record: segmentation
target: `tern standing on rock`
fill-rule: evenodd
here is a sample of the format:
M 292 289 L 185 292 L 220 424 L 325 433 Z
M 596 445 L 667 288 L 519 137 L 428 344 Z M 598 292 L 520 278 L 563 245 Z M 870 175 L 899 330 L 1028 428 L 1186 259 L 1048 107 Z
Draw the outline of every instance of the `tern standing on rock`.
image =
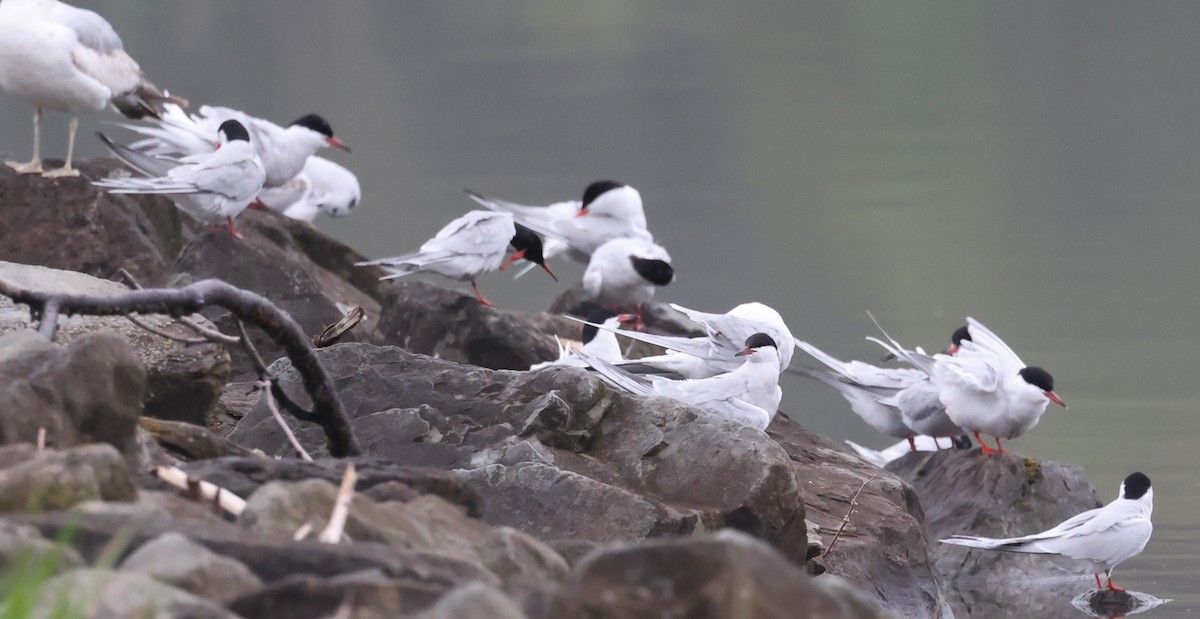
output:
M 114 194 L 158 194 L 170 197 L 181 210 L 200 222 L 209 224 L 210 230 L 223 220 L 227 222 L 229 235 L 240 238 L 233 221 L 257 196 L 264 182 L 265 171 L 245 127 L 237 121 L 231 120 L 219 125 L 217 150 L 176 160 L 149 156 L 116 144 L 102 134 L 97 134 L 114 155 L 131 167 L 150 178 L 106 178 L 92 183 Z
M 651 300 L 658 286 L 665 286 L 673 282 L 675 276 L 670 256 L 666 250 L 652 241 L 635 238 L 617 238 L 606 243 L 593 253 L 583 276 L 583 289 L 588 298 L 597 304 L 615 310 L 632 307 L 636 309 L 638 330 L 642 327 L 642 306 Z
M 503 269 L 516 260 L 524 259 L 539 265 L 557 281 L 556 275 L 544 263 L 541 239 L 538 234 L 514 222 L 511 214 L 486 211 L 471 211 L 449 223 L 432 239 L 423 244 L 417 253 L 356 263 L 357 266 L 383 266 L 391 273 L 380 279 L 392 279 L 422 271 L 434 272 L 451 279 L 470 282 L 478 300 L 485 305 L 494 305 L 479 292 L 476 280 L 483 273 Z M 515 249 L 512 257 L 505 263 L 505 256 L 510 245 Z
M 1126 477 L 1121 485 L 1118 498 L 1107 505 L 1079 514 L 1044 532 L 1022 537 L 999 539 L 970 536 L 955 536 L 940 541 L 944 543 L 991 550 L 1044 555 L 1060 568 L 1079 575 L 1094 575 L 1098 589 L 1103 586 L 1099 574 L 1106 575 L 1108 590 L 1125 591 L 1113 583 L 1111 576 L 1113 569 L 1122 562 L 1142 552 L 1152 535 L 1153 492 L 1149 478 L 1142 473 L 1136 472 Z
M 111 104 L 128 117 L 157 116 L 156 106 L 163 101 L 172 100 L 186 105 L 186 101 L 168 96 L 144 78 L 137 62 L 124 51 L 122 41 L 110 24 L 97 13 L 54 0 L 2 0 L 0 4 L 0 87 L 35 106 L 33 158 L 27 163 L 5 162 L 19 173 L 42 173 L 48 177 L 77 176 L 79 171 L 71 168 L 79 113 L 99 111 Z M 41 113 L 46 109 L 71 114 L 67 157 L 62 168 L 43 173 L 40 144 Z

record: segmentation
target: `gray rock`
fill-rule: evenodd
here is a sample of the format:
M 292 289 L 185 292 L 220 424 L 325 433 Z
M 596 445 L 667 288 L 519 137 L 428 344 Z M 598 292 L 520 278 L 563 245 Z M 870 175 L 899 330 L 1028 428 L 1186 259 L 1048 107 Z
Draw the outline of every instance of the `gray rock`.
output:
M 182 534 L 171 532 L 158 537 L 140 546 L 121 563 L 120 570 L 140 573 L 198 596 L 223 604 L 261 588 L 262 582 L 243 564 L 235 560 L 215 554 L 205 548 L 190 541 Z
M 42 589 L 39 605 L 32 617 L 49 619 L 64 616 L 79 617 L 83 619 L 126 619 L 132 617 L 151 619 L 236 619 L 237 616 L 215 603 L 162 583 L 143 574 L 96 569 L 82 569 L 68 572 L 49 580 Z M 64 615 L 57 612 L 64 601 L 79 614 L 70 613 Z
M 37 529 L 29 526 L 0 521 L 0 574 L 10 574 L 14 569 L 23 570 L 33 570 L 35 565 L 48 569 L 49 574 L 56 574 L 83 566 L 82 557 L 67 543 L 52 542 L 42 537 Z
M 111 445 L 101 444 L 87 445 L 64 450 L 45 450 L 38 453 L 32 445 L 18 444 L 0 448 L 0 513 L 15 513 L 65 509 L 87 500 L 131 501 L 136 498 L 137 492 L 124 459 Z
M 588 373 L 572 369 L 551 369 L 538 372 L 504 372 L 459 365 L 388 347 L 341 343 L 318 353 L 337 384 L 347 413 L 355 420 L 393 409 L 421 419 L 374 426 L 373 455 L 407 463 L 455 470 L 484 497 L 484 519 L 492 524 L 515 527 L 542 540 L 570 539 L 599 542 L 640 539 L 647 536 L 735 527 L 769 540 L 790 558 L 803 563 L 807 550 L 803 500 L 787 453 L 760 431 L 697 411 L 672 400 L 640 398 L 613 393 Z M 273 455 L 290 453 L 290 448 L 262 402 L 237 427 L 230 438 Z M 298 377 L 285 360 L 272 367 L 284 387 L 299 398 Z M 305 447 L 319 454 L 325 447 L 298 424 Z
M 1038 556 L 987 551 L 936 543 L 940 539 L 959 534 L 1004 538 L 1025 535 L 1049 529 L 1069 517 L 1101 505 L 1099 495 L 1087 481 L 1082 468 L 1051 462 L 1040 462 L 1014 455 L 988 457 L 975 450 L 910 453 L 889 464 L 887 468 L 911 484 L 924 508 L 935 568 L 948 591 L 957 617 L 1067 617 L 1076 612 L 1066 600 L 1092 586 L 1090 578 L 1062 581 L 1066 574 Z M 1015 599 L 1008 583 L 1032 580 L 1043 582 Z
M 653 301 L 642 308 L 643 321 L 649 331 L 668 335 L 701 336 L 706 334 L 701 326 L 694 323 L 683 314 L 670 307 L 668 303 L 660 301 Z M 552 314 L 569 314 L 585 318 L 596 305 L 584 292 L 580 283 L 562 292 L 552 303 L 547 311 Z M 614 308 L 632 313 L 636 308 Z
M 434 606 L 444 594 L 452 589 L 451 585 L 408 578 L 391 577 L 378 571 L 367 571 L 323 579 L 307 575 L 294 575 L 269 583 L 264 589 L 234 601 L 230 605 L 231 609 L 247 617 L 258 619 L 295 619 L 301 617 L 331 617 L 344 604 L 351 604 L 356 619 L 379 619 L 408 616 Z
M 664 538 L 599 550 L 583 560 L 570 574 L 565 585 L 552 602 L 547 616 L 559 619 L 647 618 L 723 619 L 736 617 L 803 619 L 807 617 L 861 619 L 886 616 L 873 602 L 830 577 L 813 578 L 763 542 L 734 531 L 723 531 L 715 534 Z
M 526 619 L 525 613 L 510 599 L 502 592 L 484 583 L 474 582 L 458 587 L 445 594 L 430 608 L 412 616 L 412 619 Z
M 183 344 L 146 331 L 123 317 L 61 316 L 55 342 L 70 343 L 96 331 L 111 330 L 128 343 L 146 368 L 142 398 L 146 415 L 204 425 L 228 378 L 230 359 L 223 346 L 215 344 Z M 128 292 L 126 286 L 80 273 L 12 263 L 0 262 L 0 277 L 29 289 L 104 296 Z M 0 334 L 29 329 L 31 324 L 28 309 L 24 306 L 14 306 L 9 299 L 0 296 Z M 146 324 L 177 337 L 195 338 L 192 331 L 166 316 L 153 315 L 140 317 Z M 196 320 L 207 323 L 201 316 L 191 316 Z
M 808 432 L 783 415 L 777 415 L 767 432 L 786 450 L 805 489 L 806 518 L 818 527 L 816 532 L 825 545 L 829 544 L 849 511 L 852 496 L 862 486 L 850 523 L 822 561 L 827 571 L 874 595 L 882 606 L 907 617 L 952 617 L 947 601 L 941 592 L 929 550 L 930 539 L 923 528 L 924 515 L 914 490 L 894 475 L 878 468 L 849 453 L 841 445 Z M 809 551 L 820 552 L 820 544 L 812 544 Z

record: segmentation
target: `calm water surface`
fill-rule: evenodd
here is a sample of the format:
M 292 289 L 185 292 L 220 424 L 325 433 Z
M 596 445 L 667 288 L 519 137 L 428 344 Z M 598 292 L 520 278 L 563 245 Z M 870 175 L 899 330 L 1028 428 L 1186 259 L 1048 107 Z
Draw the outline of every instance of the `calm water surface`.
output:
M 1126 473 L 1142 469 L 1156 482 L 1156 534 L 1145 553 L 1117 571 L 1124 585 L 1175 601 L 1145 615 L 1176 618 L 1200 606 L 1200 479 L 1194 473 L 1200 426 L 1200 248 L 1200 3 L 1088 1 L 979 3 L 931 1 L 698 3 L 691 6 L 612 0 L 578 4 L 532 0 L 501 3 L 278 0 L 175 3 L 109 0 L 81 3 L 109 17 L 150 77 L 196 103 L 226 103 L 284 123 L 312 110 L 325 115 L 356 152 L 330 156 L 356 170 L 364 186 L 365 204 L 348 219 L 320 221 L 321 227 L 373 257 L 413 249 L 446 222 L 471 208 L 463 187 L 531 204 L 578 196 L 590 180 L 613 177 L 641 189 L 652 230 L 674 256 L 680 278 L 659 297 L 710 311 L 755 298 L 779 308 L 795 332 L 836 355 L 874 360 L 869 309 L 902 341 L 940 348 L 965 314 L 980 318 L 1030 362 L 1050 369 L 1071 410 L 1052 409 L 1035 431 L 1011 444 L 1016 452 L 1081 465 L 1108 500 Z M 877 446 L 891 442 L 868 429 L 825 387 L 788 376 L 783 408 L 816 431 Z M 480 283 L 490 298 L 509 308 L 543 309 L 558 291 L 549 279 L 535 275 L 515 283 L 495 274 Z M 0 149 L 28 157 L 30 109 L 10 96 L 0 96 Z M 48 118 L 45 151 L 62 156 L 65 118 Z M 81 131 L 85 154 L 99 154 L 89 134 L 113 117 L 92 116 Z M 570 280 L 582 270 L 563 266 Z

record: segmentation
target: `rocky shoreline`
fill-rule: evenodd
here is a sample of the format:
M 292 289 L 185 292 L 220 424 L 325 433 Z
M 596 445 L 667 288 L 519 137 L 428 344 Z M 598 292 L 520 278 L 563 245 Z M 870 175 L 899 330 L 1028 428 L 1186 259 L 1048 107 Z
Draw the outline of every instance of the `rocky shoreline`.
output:
M 238 219 L 245 241 L 205 233 L 179 217 L 168 201 L 108 196 L 86 184 L 113 164 L 88 161 L 84 178 L 49 180 L 0 170 L 0 279 L 35 289 L 103 295 L 125 291 L 121 268 L 145 285 L 174 287 L 213 277 L 263 295 L 290 314 L 311 337 L 342 317 L 338 304 L 362 306 L 369 319 L 317 354 L 336 387 L 364 454 L 332 459 L 321 428 L 288 416 L 288 426 L 315 461 L 301 461 L 261 393 L 250 391 L 257 371 L 239 346 L 175 341 L 196 335 L 171 316 L 142 316 L 159 335 L 122 317 L 64 317 L 52 344 L 36 333 L 29 310 L 0 296 L 0 573 L 28 571 L 51 558 L 47 579 L 36 584 L 44 607 L 68 592 L 88 591 L 89 617 L 325 617 L 350 608 L 354 617 L 486 618 L 633 617 L 950 617 L 1059 616 L 1061 604 L 1016 605 L 1004 580 L 1050 569 L 1025 557 L 979 553 L 935 543 L 949 533 L 1007 534 L 1044 528 L 1100 502 L 1079 468 L 1015 457 L 983 458 L 977 450 L 910 454 L 881 470 L 780 414 L 765 433 L 664 399 L 624 396 L 581 369 L 518 370 L 557 356 L 553 335 L 574 337 L 578 325 L 553 314 L 532 315 L 483 307 L 469 295 L 413 280 L 382 284 L 371 270 L 351 266 L 362 256 L 306 224 L 266 211 L 247 211 Z M 172 465 L 247 501 L 236 519 L 189 498 L 147 471 Z M 298 375 L 276 342 L 255 331 L 250 336 L 280 388 L 301 406 L 308 403 Z M 328 523 L 346 467 L 352 462 L 358 477 L 341 544 L 315 540 Z M 236 335 L 229 311 L 209 308 L 192 322 Z M 647 320 L 652 328 L 680 332 L 693 327 L 660 307 Z M 1073 580 L 1060 589 L 1069 598 L 1087 587 Z

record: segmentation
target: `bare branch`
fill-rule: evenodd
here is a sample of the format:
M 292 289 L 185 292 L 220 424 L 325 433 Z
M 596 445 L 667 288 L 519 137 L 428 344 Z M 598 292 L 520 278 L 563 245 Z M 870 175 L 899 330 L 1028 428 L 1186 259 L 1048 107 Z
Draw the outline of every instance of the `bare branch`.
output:
M 271 379 L 263 379 L 257 383 L 263 391 L 263 396 L 271 413 L 282 430 L 290 443 L 302 459 L 310 462 L 314 460 L 300 443 L 278 408 L 276 401 L 271 391 L 271 387 L 273 382 Z
M 239 344 L 239 338 L 225 334 L 215 329 L 210 329 L 187 317 L 179 317 L 178 322 L 198 334 L 207 341 L 231 345 Z
M 269 378 L 267 367 L 258 351 L 251 341 L 243 322 L 240 319 L 236 321 L 240 338 L 235 338 L 235 343 L 239 343 L 247 353 L 254 368 L 256 373 L 261 379 L 265 380 Z
M 167 339 L 185 344 L 201 344 L 208 343 L 210 340 L 203 338 L 189 338 L 172 334 L 153 326 L 137 317 L 136 315 L 131 314 L 125 316 L 131 323 L 140 328 L 153 334 Z
M 204 339 L 196 340 L 168 334 L 140 322 L 132 316 L 125 316 L 134 324 L 146 330 L 166 338 L 189 344 L 197 344 L 209 342 L 228 344 L 237 344 L 239 340 L 235 337 L 227 335 L 216 330 L 207 328 L 186 317 L 179 317 L 178 321 L 186 327 L 197 333 Z M 119 268 L 118 273 L 130 288 L 136 290 L 144 290 L 143 286 L 125 268 Z
M 854 494 L 850 500 L 850 506 L 839 527 L 833 538 L 821 557 L 827 556 L 842 533 L 845 528 L 850 522 L 850 518 L 857 504 L 857 500 L 861 493 L 869 483 L 875 480 L 879 476 L 876 473 L 866 480 Z
M 213 484 L 190 476 L 184 471 L 176 467 L 170 466 L 156 466 L 150 471 L 158 478 L 180 489 L 193 494 L 193 498 L 211 502 L 237 518 L 245 510 L 246 501 L 229 491 Z
M 348 464 L 337 494 L 329 522 L 325 528 L 318 536 L 318 541 L 329 544 L 336 544 L 341 540 L 348 516 L 350 503 L 354 494 L 354 490 L 357 480 L 357 475 L 354 464 Z
M 8 281 L 0 280 L 0 294 L 10 298 L 16 303 L 28 305 L 33 315 L 40 317 L 42 333 L 52 335 L 58 312 L 94 315 L 165 314 L 178 318 L 215 305 L 230 311 L 237 318 L 251 323 L 260 328 L 281 346 L 300 376 L 313 405 L 312 420 L 321 425 L 330 444 L 330 455 L 341 457 L 361 454 L 361 449 L 337 394 L 333 381 L 325 370 L 300 326 L 285 312 L 260 295 L 240 289 L 218 280 L 205 280 L 177 289 L 145 289 L 109 296 L 80 295 L 26 290 Z M 276 395 L 282 392 L 282 388 L 277 388 Z

